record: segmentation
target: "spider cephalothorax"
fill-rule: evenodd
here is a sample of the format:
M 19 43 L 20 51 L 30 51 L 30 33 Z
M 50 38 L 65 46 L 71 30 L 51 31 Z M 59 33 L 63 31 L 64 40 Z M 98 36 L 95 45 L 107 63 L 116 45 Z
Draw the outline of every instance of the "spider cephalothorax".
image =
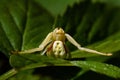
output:
M 53 31 L 52 35 L 53 33 L 53 40 L 57 41 L 61 41 L 64 42 L 65 40 L 65 33 L 63 29 L 61 28 L 57 28 Z

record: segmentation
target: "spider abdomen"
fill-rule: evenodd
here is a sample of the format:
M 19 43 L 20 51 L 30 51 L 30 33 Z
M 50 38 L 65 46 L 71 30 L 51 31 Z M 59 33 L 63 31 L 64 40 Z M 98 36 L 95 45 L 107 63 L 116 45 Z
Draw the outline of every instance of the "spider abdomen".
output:
M 46 56 L 53 56 L 57 58 L 65 58 L 66 59 L 70 57 L 70 55 L 65 45 L 62 41 L 54 41 L 54 42 L 49 45 L 51 46 L 49 46 L 46 54 L 48 55 Z
M 55 41 L 53 45 L 53 49 L 52 47 L 53 51 L 53 54 L 54 52 L 55 56 L 64 56 L 64 54 L 66 54 L 65 48 L 63 42 L 61 41 Z

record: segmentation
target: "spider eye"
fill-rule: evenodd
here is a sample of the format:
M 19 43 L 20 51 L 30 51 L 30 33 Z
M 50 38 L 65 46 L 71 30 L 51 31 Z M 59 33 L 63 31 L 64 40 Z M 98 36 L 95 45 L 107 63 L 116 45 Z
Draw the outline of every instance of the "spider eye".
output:
M 61 28 L 57 28 L 52 32 L 55 32 L 57 34 L 64 34 L 65 33 L 63 29 Z

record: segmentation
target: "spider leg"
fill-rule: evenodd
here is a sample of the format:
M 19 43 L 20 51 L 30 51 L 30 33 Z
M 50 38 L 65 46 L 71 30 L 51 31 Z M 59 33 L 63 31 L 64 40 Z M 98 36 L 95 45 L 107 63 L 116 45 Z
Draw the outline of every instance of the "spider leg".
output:
M 39 46 L 39 48 L 45 49 L 44 48 L 45 46 L 52 41 L 53 33 L 54 32 L 50 32 L 43 41 Z
M 94 50 L 82 47 L 81 46 L 81 45 L 74 40 L 69 34 L 65 34 L 66 37 L 69 42 L 70 42 L 80 50 L 88 52 L 97 54 L 102 55 L 109 56 L 113 55 L 110 53 L 104 53 Z
M 18 52 L 20 51 L 13 52 L 11 53 L 16 54 L 22 54 L 31 53 L 39 51 L 42 51 L 47 44 L 51 42 L 52 38 L 52 33 L 53 32 L 49 33 L 43 41 L 39 46 L 38 48 L 35 48 L 27 50 L 22 51 Z
M 41 49 L 43 48 L 35 48 L 31 49 L 18 52 L 18 54 L 24 54 L 33 53 L 39 51 L 43 50 Z
M 110 56 L 113 54 L 109 53 L 105 53 L 94 50 L 82 47 L 77 48 L 82 51 L 84 51 L 97 54 L 101 55 Z

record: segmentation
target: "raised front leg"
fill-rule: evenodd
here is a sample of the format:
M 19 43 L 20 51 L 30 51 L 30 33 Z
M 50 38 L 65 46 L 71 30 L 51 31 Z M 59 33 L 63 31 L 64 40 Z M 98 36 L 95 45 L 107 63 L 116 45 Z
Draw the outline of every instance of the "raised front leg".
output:
M 76 42 L 69 34 L 65 34 L 66 37 L 69 42 L 70 42 L 80 50 L 88 52 L 97 54 L 102 55 L 109 56 L 113 55 L 110 53 L 106 53 L 108 54 L 104 53 L 94 50 L 82 47 L 81 46 L 81 45 Z

